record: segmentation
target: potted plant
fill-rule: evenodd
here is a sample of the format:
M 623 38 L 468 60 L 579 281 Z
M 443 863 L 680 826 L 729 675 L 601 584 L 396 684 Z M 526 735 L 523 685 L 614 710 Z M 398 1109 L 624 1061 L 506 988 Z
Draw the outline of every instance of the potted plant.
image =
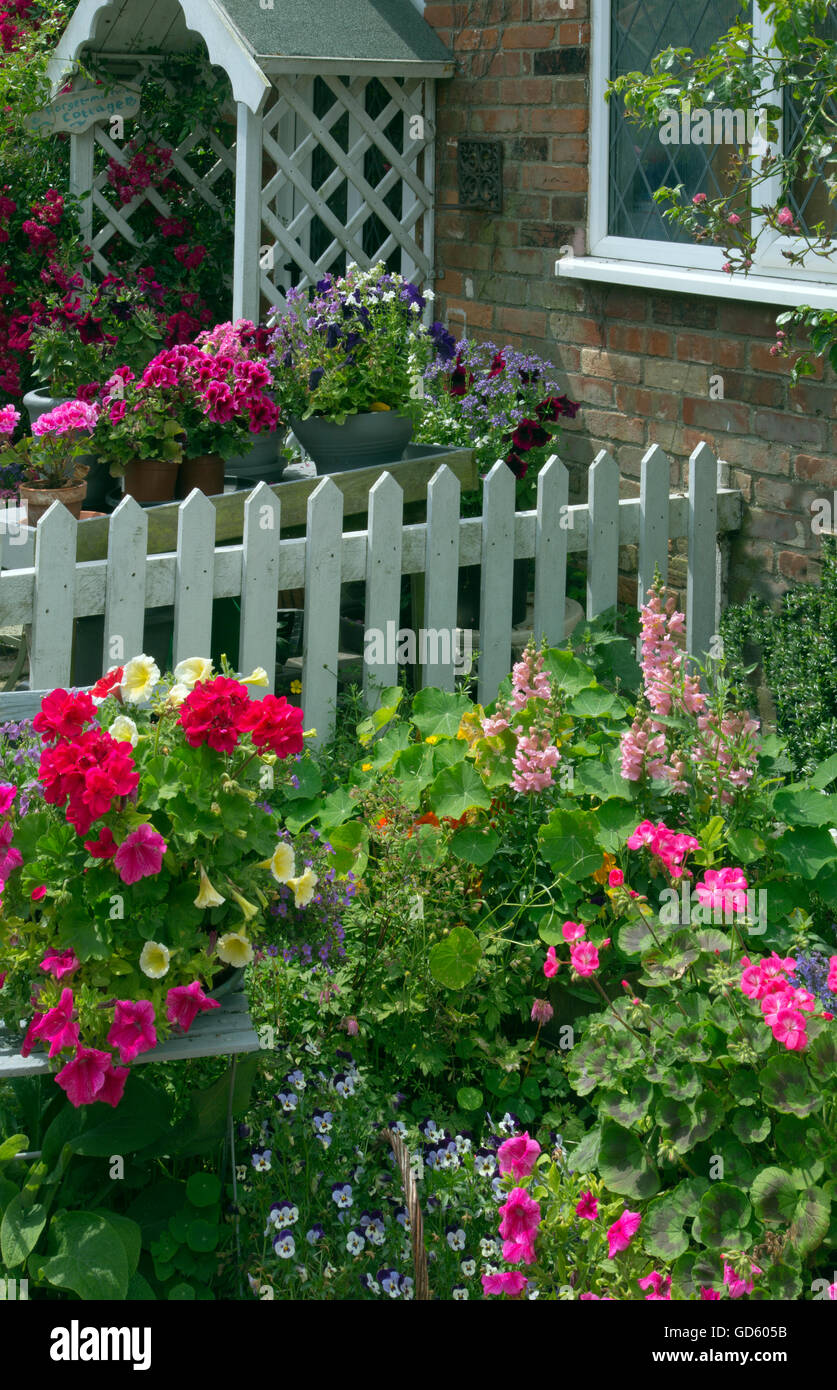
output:
M 425 371 L 417 432 L 419 442 L 473 448 L 482 479 L 498 459 L 503 459 L 516 477 L 516 510 L 531 510 L 536 506 L 538 473 L 553 449 L 562 418 L 574 419 L 580 407 L 560 391 L 554 365 L 534 354 L 527 354 L 491 342 L 457 341 L 437 322 L 429 329 L 436 345 L 436 355 Z M 465 566 L 460 571 L 459 624 L 467 628 L 479 624 L 480 566 Z M 525 619 L 529 561 L 515 561 L 514 623 Z M 462 495 L 462 515 L 481 515 L 481 492 Z
M 198 335 L 194 341 L 204 352 L 229 358 L 235 362 L 252 361 L 265 362 L 270 344 L 270 333 L 268 329 L 255 325 L 249 320 L 241 319 L 234 322 L 226 321 Z M 283 432 L 278 422 L 275 427 L 266 429 L 257 435 L 251 435 L 246 452 L 224 458 L 225 473 L 241 478 L 245 477 L 269 483 L 280 481 L 287 462 L 279 452 Z
M 162 383 L 153 384 L 152 378 L 137 380 L 129 367 L 121 365 L 105 384 L 101 394 L 102 406 L 95 437 L 95 445 L 99 456 L 107 465 L 111 477 L 125 477 L 125 491 L 141 502 L 166 502 L 174 497 L 177 474 L 183 454 L 183 429 L 173 412 L 174 403 Z
M 90 437 L 98 418 L 98 406 L 76 400 L 66 402 L 39 416 L 32 425 L 32 435 L 6 447 L 2 456 L 5 464 L 16 464 L 20 466 L 19 498 L 26 504 L 28 523 L 34 526 L 55 500 L 59 500 L 78 519 L 85 498 L 87 470 L 84 436 Z
M 0 879 L 3 907 L 0 923 L 0 1016 L 11 1031 L 26 1026 L 21 1052 L 46 1048 L 57 1072 L 57 1082 L 75 1106 L 101 1101 L 118 1105 L 131 1062 L 174 1032 L 186 1032 L 197 1014 L 220 1006 L 210 993 L 220 974 L 249 964 L 275 885 L 292 880 L 295 866 L 258 794 L 265 765 L 280 769 L 303 749 L 302 710 L 270 695 L 251 700 L 248 687 L 267 684 L 261 669 L 243 680 L 214 674 L 208 658 L 184 660 L 165 681 L 151 658 L 141 655 L 108 672 L 89 692 L 51 691 L 32 724 L 41 741 L 34 778 L 26 765 L 19 770 L 21 786 L 0 781 Z
M 394 462 L 402 458 L 413 431 L 412 401 L 434 346 L 420 318 L 427 298 L 412 284 L 378 264 L 366 272 L 353 265 L 344 278 L 324 277 L 310 296 L 292 288 L 287 293 L 288 308 L 274 324 L 271 362 L 274 370 L 276 398 L 297 439 L 316 464 L 319 472 L 335 472 L 376 463 Z

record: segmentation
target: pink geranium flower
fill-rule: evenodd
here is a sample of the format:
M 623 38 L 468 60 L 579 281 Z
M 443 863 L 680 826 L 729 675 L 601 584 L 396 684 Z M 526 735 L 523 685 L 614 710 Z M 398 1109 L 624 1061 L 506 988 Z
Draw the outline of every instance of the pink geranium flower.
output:
M 151 1050 L 157 1045 L 157 1037 L 154 1025 L 154 1008 L 150 1001 L 143 1000 L 133 1001 L 124 1000 L 116 1002 L 113 1023 L 107 1037 L 107 1042 L 119 1050 L 120 1058 L 124 1063 L 132 1063 L 139 1053 Z
M 772 1027 L 773 1035 L 776 1040 L 783 1043 L 788 1050 L 802 1050 L 807 1044 L 806 1021 L 801 1013 L 795 1009 L 786 1008 L 780 1010 Z
M 76 1047 L 79 1036 L 78 1024 L 73 1022 L 74 998 L 72 990 L 67 986 L 62 992 L 58 1005 L 46 1012 L 32 1031 L 32 1036 L 50 1043 L 49 1056 L 54 1058 L 64 1047 Z
M 586 935 L 586 927 L 582 924 L 567 921 L 563 924 L 562 933 L 565 941 L 570 942 L 581 940 Z
M 595 1198 L 592 1192 L 588 1190 L 582 1193 L 580 1199 L 575 1208 L 575 1214 L 579 1217 L 584 1219 L 593 1220 L 597 1219 L 598 1215 L 597 1198 Z
M 734 912 L 747 912 L 749 905 L 747 894 L 747 881 L 741 868 L 725 868 L 719 871 L 706 870 L 703 882 L 697 884 L 695 890 L 701 905 L 708 906 L 714 911 L 728 914 Z
M 199 1012 L 220 1008 L 219 1001 L 208 998 L 204 993 L 198 981 L 193 981 L 190 985 L 173 987 L 168 991 L 166 1011 L 169 1023 L 178 1025 L 186 1032 Z
M 701 1286 L 700 1289 L 700 1301 L 715 1301 L 720 1300 L 720 1293 L 712 1289 Z
M 512 1173 L 515 1178 L 523 1178 L 531 1173 L 541 1148 L 537 1141 L 530 1139 L 528 1131 L 503 1141 L 498 1150 L 498 1162 L 500 1174 Z
M 518 1187 L 511 1190 L 506 1201 L 499 1209 L 501 1220 L 498 1232 L 503 1240 L 518 1241 L 533 1237 L 539 1225 L 541 1212 L 540 1204 L 529 1196 L 525 1189 Z
M 570 947 L 571 965 L 578 976 L 589 977 L 599 968 L 599 959 L 597 947 L 591 942 L 584 941 L 580 943 L 575 943 Z
M 79 1048 L 74 1058 L 66 1064 L 56 1077 L 57 1084 L 64 1089 L 72 1105 L 77 1108 L 81 1105 L 93 1103 L 99 1099 L 105 1086 L 107 1074 L 111 1068 L 112 1062 L 108 1053 L 93 1048 Z
M 132 884 L 144 877 L 158 874 L 162 866 L 162 860 L 167 848 L 165 840 L 148 824 L 143 824 L 129 834 L 120 845 L 114 857 L 114 864 L 122 880 L 127 884 Z
M 830 992 L 837 993 L 837 955 L 834 955 L 829 958 L 829 970 L 827 982 L 827 987 Z
M 494 1296 L 505 1295 L 516 1298 L 523 1290 L 528 1282 L 526 1276 L 517 1271 L 506 1271 L 492 1274 L 482 1274 L 482 1283 L 485 1294 Z
M 11 806 L 17 793 L 17 788 L 14 784 L 0 783 L 0 815 L 5 815 Z
M 552 978 L 557 974 L 560 964 L 557 958 L 554 946 L 550 946 L 543 967 L 544 975 L 548 978 Z
M 616 1222 L 609 1227 L 607 1232 L 608 1244 L 608 1256 L 612 1259 L 616 1254 L 625 1250 L 629 1247 L 641 1223 L 642 1218 L 640 1213 L 633 1213 L 626 1208 Z
M 671 1278 L 670 1274 L 662 1275 L 658 1270 L 653 1270 L 650 1274 L 643 1278 L 638 1279 L 638 1285 L 642 1290 L 653 1289 L 652 1293 L 646 1295 L 646 1301 L 670 1301 L 670 1294 Z
M 752 1280 L 747 1281 L 738 1277 L 731 1265 L 725 1262 L 723 1273 L 723 1283 L 728 1286 L 731 1299 L 740 1297 L 745 1293 L 753 1293 L 754 1285 Z M 752 1263 L 751 1274 L 761 1274 L 763 1269 Z
M 620 869 L 616 868 L 611 870 L 608 876 L 608 883 L 610 887 L 616 887 L 624 885 L 624 872 Z
M 53 948 L 47 954 L 39 967 L 42 971 L 52 974 L 57 981 L 65 975 L 71 974 L 80 968 L 80 963 L 71 947 L 64 950 L 57 950 Z

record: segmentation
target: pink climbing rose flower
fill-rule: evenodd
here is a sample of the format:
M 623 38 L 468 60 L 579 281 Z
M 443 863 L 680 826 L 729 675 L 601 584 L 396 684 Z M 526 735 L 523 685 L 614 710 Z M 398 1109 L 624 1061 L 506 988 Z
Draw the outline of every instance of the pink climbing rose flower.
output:
M 173 987 L 168 991 L 166 1008 L 167 1018 L 170 1024 L 178 1024 L 184 1031 L 188 1030 L 199 1012 L 220 1008 L 219 1001 L 210 999 L 203 991 L 199 981 L 193 981 L 190 985 Z
M 162 866 L 163 857 L 167 848 L 166 842 L 150 824 L 145 823 L 139 826 L 125 838 L 119 846 L 114 857 L 114 864 L 123 882 L 131 885 L 144 877 L 158 874 Z
M 616 1254 L 627 1249 L 630 1245 L 641 1223 L 642 1218 L 640 1213 L 634 1213 L 626 1208 L 618 1219 L 607 1229 L 608 1247 L 608 1257 L 612 1259 Z
M 108 1043 L 117 1048 L 123 1063 L 132 1063 L 139 1053 L 151 1050 L 156 1046 L 157 1038 L 154 1022 L 155 1015 L 152 1003 L 146 1000 L 123 1000 L 116 1003 L 114 1013 L 114 1021 L 107 1036 Z
M 516 1179 L 528 1176 L 532 1171 L 536 1160 L 541 1151 L 540 1145 L 529 1137 L 528 1131 L 503 1141 L 498 1151 L 499 1174 L 511 1173 Z

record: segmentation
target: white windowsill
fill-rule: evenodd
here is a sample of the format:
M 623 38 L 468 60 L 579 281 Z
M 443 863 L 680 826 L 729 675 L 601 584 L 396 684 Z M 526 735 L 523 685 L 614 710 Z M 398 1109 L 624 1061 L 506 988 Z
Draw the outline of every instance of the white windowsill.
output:
M 756 274 L 744 275 L 719 271 L 662 266 L 636 261 L 627 261 L 588 256 L 566 256 L 555 261 L 555 274 L 561 278 L 599 281 L 604 283 L 737 300 L 792 308 L 803 305 L 824 309 L 837 309 L 837 283 L 832 287 L 817 281 L 798 278 L 793 280 Z

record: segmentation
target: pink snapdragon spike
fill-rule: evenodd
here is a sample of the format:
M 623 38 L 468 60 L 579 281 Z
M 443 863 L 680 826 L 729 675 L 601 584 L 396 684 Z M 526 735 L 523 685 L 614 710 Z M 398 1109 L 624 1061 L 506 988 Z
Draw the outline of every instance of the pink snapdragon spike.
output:
M 598 1217 L 598 1208 L 597 1199 L 590 1190 L 582 1193 L 580 1199 L 575 1208 L 575 1214 L 580 1218 L 590 1220 L 596 1220 Z
M 78 1024 L 73 1022 L 74 998 L 72 990 L 67 986 L 62 992 L 58 1005 L 46 1012 L 32 1031 L 33 1038 L 49 1042 L 49 1058 L 55 1057 L 64 1048 L 77 1046 L 79 1038 Z
M 52 948 L 47 954 L 39 967 L 42 971 L 52 974 L 56 980 L 61 980 L 63 976 L 71 974 L 80 968 L 80 963 L 71 947 L 64 950 L 59 950 Z
M 593 975 L 600 965 L 598 950 L 594 944 L 590 942 L 584 941 L 580 943 L 573 943 L 570 948 L 571 964 L 576 974 L 585 978 Z
M 717 871 L 705 870 L 703 882 L 696 884 L 695 891 L 700 903 L 722 913 L 735 913 L 746 912 L 750 909 L 747 893 L 747 882 L 742 869 L 732 867 Z
M 527 1277 L 518 1271 L 507 1271 L 482 1275 L 481 1280 L 485 1294 L 492 1296 L 498 1296 L 505 1295 L 511 1297 L 516 1297 L 520 1295 L 528 1283 Z
M 753 1293 L 754 1284 L 752 1280 L 741 1279 L 730 1264 L 725 1262 L 723 1272 L 723 1282 L 729 1289 L 730 1298 L 738 1298 L 745 1294 Z M 752 1275 L 759 1275 L 763 1272 L 761 1268 L 752 1263 L 751 1270 Z
M 548 978 L 554 977 L 558 972 L 560 966 L 560 962 L 557 958 L 554 946 L 549 946 L 543 968 L 543 973 Z
M 160 872 L 167 845 L 162 836 L 147 823 L 139 826 L 124 839 L 114 854 L 114 864 L 123 882 L 130 885 L 147 876 L 153 876 Z
M 542 1150 L 537 1141 L 530 1139 L 528 1131 L 503 1141 L 498 1150 L 498 1166 L 501 1175 L 511 1173 L 516 1178 L 526 1177 L 532 1172 L 536 1160 Z
M 632 1212 L 626 1208 L 618 1219 L 607 1229 L 608 1247 L 608 1257 L 612 1259 L 616 1254 L 628 1249 L 642 1221 L 642 1214 Z
M 155 1015 L 153 1006 L 150 1001 L 144 1000 L 133 1001 L 125 1000 L 116 1002 L 113 1023 L 106 1039 L 110 1045 L 117 1048 L 123 1063 L 132 1063 L 141 1052 L 153 1050 L 157 1043 L 157 1035 L 154 1026 Z
M 198 981 L 193 981 L 189 986 L 178 986 L 168 989 L 166 1011 L 169 1023 L 178 1025 L 186 1032 L 199 1012 L 220 1008 L 220 1001 L 211 999 L 204 993 Z

